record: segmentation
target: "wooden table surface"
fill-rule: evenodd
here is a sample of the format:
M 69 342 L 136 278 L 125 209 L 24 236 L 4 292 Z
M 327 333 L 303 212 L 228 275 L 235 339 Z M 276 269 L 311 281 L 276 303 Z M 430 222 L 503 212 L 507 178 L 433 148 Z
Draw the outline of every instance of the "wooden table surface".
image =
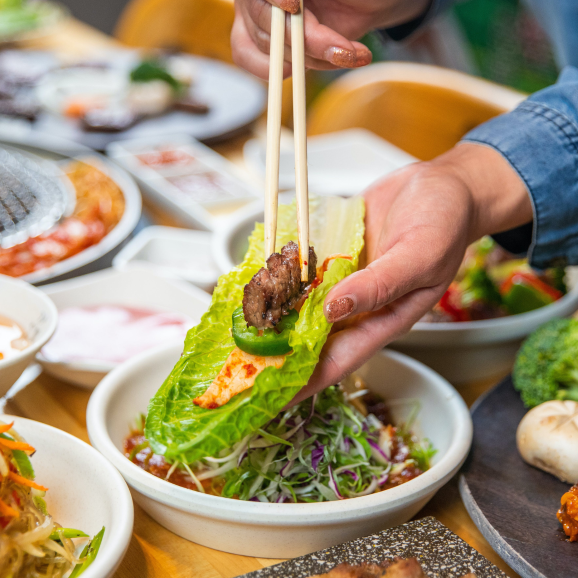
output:
M 117 573 L 116 578 L 165 578 L 169 576 L 177 578 L 231 578 L 278 562 L 278 560 L 245 557 L 216 551 L 187 541 L 166 530 L 151 519 L 136 503 L 134 534 L 128 552 Z M 5 412 L 36 420 L 61 429 L 88 442 L 85 414 L 90 392 L 67 384 L 43 374 L 7 402 Z M 439 520 L 512 577 L 518 577 L 495 553 L 472 522 L 459 496 L 455 477 L 430 502 L 416 517 L 432 515 Z M 53 50 L 63 55 L 89 55 L 97 51 L 113 48 L 118 45 L 113 39 L 76 20 L 70 20 L 62 25 L 52 36 L 29 43 L 26 48 Z M 242 163 L 242 146 L 249 137 L 265 134 L 262 120 L 246 134 L 214 147 L 217 151 L 238 163 Z M 479 395 L 492 386 L 491 382 L 469 384 L 459 390 L 470 406 Z M 157 224 L 176 225 L 172 218 L 145 202 L 145 211 Z

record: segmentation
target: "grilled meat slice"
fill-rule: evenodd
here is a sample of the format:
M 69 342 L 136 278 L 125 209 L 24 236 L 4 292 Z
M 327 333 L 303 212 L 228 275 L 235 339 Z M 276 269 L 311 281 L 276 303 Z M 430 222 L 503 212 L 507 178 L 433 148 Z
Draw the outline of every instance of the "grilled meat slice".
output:
M 267 268 L 261 268 L 244 288 L 243 309 L 244 315 L 248 325 L 261 329 L 275 327 L 283 315 L 287 315 L 289 311 L 293 308 L 305 290 L 315 279 L 317 259 L 314 249 L 310 246 L 308 259 L 309 275 L 308 282 L 302 284 L 298 245 L 291 241 L 281 249 L 281 253 L 274 253 L 267 259 Z
M 427 578 L 416 558 L 410 559 L 397 559 L 390 563 L 386 562 L 378 565 L 374 564 L 363 564 L 356 566 L 345 563 L 340 564 L 327 573 L 310 578 Z

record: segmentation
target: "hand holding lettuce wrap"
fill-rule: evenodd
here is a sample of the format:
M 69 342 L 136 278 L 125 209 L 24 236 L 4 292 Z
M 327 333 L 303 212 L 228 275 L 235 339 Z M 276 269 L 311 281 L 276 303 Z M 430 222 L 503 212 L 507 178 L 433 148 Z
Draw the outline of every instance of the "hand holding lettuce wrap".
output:
M 231 397 L 225 404 L 215 408 L 203 407 L 194 403 L 211 385 L 235 349 L 235 342 L 232 335 L 232 314 L 241 304 L 245 287 L 263 265 L 263 226 L 258 224 L 250 239 L 248 252 L 242 264 L 220 279 L 210 307 L 198 325 L 188 332 L 183 355 L 150 403 L 145 433 L 155 453 L 164 454 L 167 459 L 190 463 L 205 456 L 216 455 L 274 418 L 281 409 L 289 403 L 310 378 L 331 328 L 323 313 L 323 304 L 329 289 L 356 269 L 364 240 L 364 204 L 362 199 L 321 198 L 312 201 L 310 211 L 310 239 L 321 264 L 329 255 L 340 254 L 348 256 L 332 260 L 320 284 L 312 289 L 299 312 L 299 317 L 289 339 L 291 350 L 281 364 L 271 364 L 260 371 L 251 387 Z M 278 225 L 278 249 L 297 238 L 295 207 L 280 207 Z
M 366 206 L 366 267 L 343 280 L 328 293 L 325 305 L 326 318 L 335 325 L 308 386 L 298 393 L 296 401 L 300 401 L 357 369 L 377 351 L 405 333 L 437 303 L 455 277 L 468 245 L 485 235 L 507 230 L 532 221 L 532 208 L 524 183 L 501 155 L 488 147 L 464 143 L 431 162 L 412 164 L 373 184 L 364 195 Z

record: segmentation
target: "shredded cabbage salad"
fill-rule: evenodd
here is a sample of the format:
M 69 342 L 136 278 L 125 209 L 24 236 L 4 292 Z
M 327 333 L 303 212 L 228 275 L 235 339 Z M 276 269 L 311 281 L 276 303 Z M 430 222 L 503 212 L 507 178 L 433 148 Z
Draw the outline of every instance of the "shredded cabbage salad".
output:
M 363 397 L 369 392 L 361 390 L 348 395 L 338 387 L 334 386 L 280 414 L 265 426 L 215 457 L 208 457 L 191 464 L 175 462 L 162 471 L 166 480 L 204 492 L 244 500 L 266 502 L 322 502 L 362 496 L 393 487 L 416 477 L 428 469 L 435 451 L 428 440 L 418 440 L 411 432 L 411 427 L 420 406 L 416 400 L 404 400 L 414 406 L 407 424 L 399 427 L 383 423 L 374 414 L 363 414 Z M 159 465 L 160 456 L 154 456 L 146 440 L 142 440 L 126 456 L 145 469 L 146 464 L 151 461 Z M 147 470 L 159 476 L 159 468 Z

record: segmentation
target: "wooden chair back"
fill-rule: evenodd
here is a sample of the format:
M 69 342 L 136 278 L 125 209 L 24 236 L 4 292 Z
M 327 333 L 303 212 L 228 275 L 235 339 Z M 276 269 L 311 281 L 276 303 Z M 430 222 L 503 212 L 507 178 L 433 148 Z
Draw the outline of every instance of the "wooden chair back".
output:
M 116 37 L 126 45 L 137 47 L 177 49 L 181 51 L 217 59 L 227 62 L 232 62 L 230 36 L 234 18 L 234 5 L 232 0 L 131 0 L 121 15 L 115 33 Z
M 491 118 L 512 109 L 524 99 L 525 95 L 505 87 L 459 72 L 433 66 L 410 63 L 389 62 L 376 64 L 345 74 L 329 85 L 319 96 L 313 104 L 309 115 L 308 130 L 310 135 L 322 134 L 352 128 L 366 128 L 421 160 L 429 160 L 450 149 L 471 129 Z

